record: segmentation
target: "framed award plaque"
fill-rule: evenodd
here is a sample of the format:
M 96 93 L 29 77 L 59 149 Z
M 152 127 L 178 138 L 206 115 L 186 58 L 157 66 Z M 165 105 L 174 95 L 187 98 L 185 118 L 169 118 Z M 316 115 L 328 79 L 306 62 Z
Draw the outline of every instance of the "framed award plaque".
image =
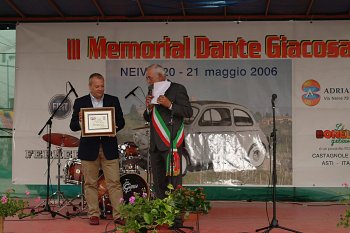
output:
M 86 137 L 107 136 L 114 136 L 116 135 L 115 112 L 115 108 L 113 107 L 103 107 L 101 108 L 81 108 L 82 114 L 82 137 Z

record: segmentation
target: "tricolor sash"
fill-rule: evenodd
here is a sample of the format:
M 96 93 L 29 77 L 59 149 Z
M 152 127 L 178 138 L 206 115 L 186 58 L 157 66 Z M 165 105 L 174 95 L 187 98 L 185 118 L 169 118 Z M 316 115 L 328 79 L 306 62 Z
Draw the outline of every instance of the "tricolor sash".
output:
M 184 139 L 184 125 L 183 120 L 181 124 L 181 125 L 178 131 L 177 131 L 175 139 L 173 140 L 172 147 L 173 153 L 172 155 L 170 150 L 169 153 L 167 157 L 166 166 L 166 175 L 169 176 L 173 175 L 174 176 L 178 176 L 180 173 L 180 157 L 177 151 L 177 149 L 182 143 Z M 170 147 L 170 131 L 166 125 L 163 119 L 158 111 L 156 107 L 154 107 L 152 113 L 152 123 L 157 133 L 166 146 Z M 171 156 L 173 156 L 173 164 L 171 164 Z

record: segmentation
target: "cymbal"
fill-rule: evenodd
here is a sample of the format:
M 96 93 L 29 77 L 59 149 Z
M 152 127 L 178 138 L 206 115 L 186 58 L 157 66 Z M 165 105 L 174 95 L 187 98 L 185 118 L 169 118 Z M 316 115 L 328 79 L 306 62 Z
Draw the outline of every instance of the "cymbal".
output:
M 55 133 L 51 133 L 51 143 L 57 146 L 68 147 L 75 147 L 79 146 L 79 139 L 73 136 L 65 134 Z M 42 138 L 46 141 L 49 142 L 49 134 L 45 134 Z
M 135 130 L 144 129 L 149 128 L 149 125 L 144 126 L 135 128 L 132 129 Z

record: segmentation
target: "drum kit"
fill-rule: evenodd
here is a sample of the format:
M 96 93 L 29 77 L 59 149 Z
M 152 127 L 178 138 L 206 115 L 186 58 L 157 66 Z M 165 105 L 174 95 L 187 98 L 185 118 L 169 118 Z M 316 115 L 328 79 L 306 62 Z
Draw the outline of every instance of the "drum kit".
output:
M 150 194 L 151 179 L 150 170 L 150 163 L 147 154 L 143 156 L 134 142 L 126 142 L 118 146 L 118 149 L 120 165 L 120 179 L 122 187 L 124 201 L 128 201 L 131 196 L 135 193 L 139 193 L 141 195 L 145 192 Z M 52 196 L 57 195 L 59 211 L 69 205 L 73 206 L 73 210 L 77 211 L 78 209 L 74 203 L 76 199 L 80 199 L 80 207 L 79 214 L 83 213 L 86 205 L 83 184 L 84 176 L 82 168 L 81 160 L 77 158 L 71 158 L 66 161 L 63 170 L 63 178 L 65 184 L 80 185 L 81 187 L 81 193 L 71 200 L 64 198 L 63 194 L 60 190 L 60 181 L 61 177 L 60 175 L 61 165 L 60 160 L 62 152 L 62 147 L 75 147 L 79 146 L 79 139 L 73 136 L 67 135 L 66 134 L 52 133 L 51 138 L 51 144 L 58 146 L 58 182 L 57 191 Z M 101 217 L 105 217 L 112 212 L 112 209 L 104 176 L 101 169 L 98 181 L 98 198 L 101 211 Z M 44 135 L 43 140 L 48 141 L 48 135 Z M 62 201 L 64 201 L 65 205 L 61 205 Z M 146 180 L 142 177 L 147 176 Z M 71 215 L 70 214 L 67 210 L 67 215 Z
M 142 126 L 144 127 L 134 128 L 135 132 L 133 139 L 136 142 L 125 142 L 122 144 L 118 145 L 119 163 L 120 163 L 119 170 L 124 200 L 128 202 L 129 198 L 135 193 L 139 193 L 141 195 L 145 192 L 153 197 L 151 190 L 152 184 L 152 178 L 150 162 L 148 150 L 149 144 L 149 126 Z M 57 133 L 51 133 L 51 144 L 57 145 L 58 159 L 57 163 L 58 167 L 58 178 L 57 191 L 50 197 L 57 195 L 59 211 L 69 205 L 73 206 L 73 211 L 79 210 L 77 214 L 83 214 L 86 204 L 83 185 L 84 176 L 82 168 L 81 160 L 77 158 L 71 158 L 66 161 L 63 170 L 63 176 L 60 175 L 61 169 L 61 164 L 60 160 L 62 156 L 62 147 L 78 147 L 80 142 L 78 138 L 70 135 Z M 101 217 L 106 217 L 106 215 L 111 213 L 112 209 L 104 176 L 101 169 L 99 176 L 98 183 L 98 198 L 101 211 Z M 80 187 L 81 193 L 71 200 L 66 199 L 60 189 L 60 181 L 62 177 L 65 184 L 79 185 Z M 187 165 L 186 158 L 182 156 L 182 175 L 185 175 L 187 170 Z M 49 142 L 50 136 L 47 134 L 42 137 L 45 141 Z M 74 204 L 77 199 L 80 200 L 80 209 Z M 68 211 L 66 215 L 71 215 Z M 62 201 L 64 204 L 60 205 Z
M 57 196 L 57 199 L 58 207 L 61 207 L 61 201 L 67 200 L 66 199 L 60 189 L 61 171 L 61 163 L 62 151 L 62 147 L 75 147 L 79 146 L 79 139 L 73 136 L 65 134 L 56 133 L 52 133 L 50 134 L 46 134 L 42 137 L 45 141 L 57 146 L 57 150 L 58 154 L 57 158 L 58 158 L 57 162 L 58 172 L 58 177 L 57 175 L 58 180 L 57 187 L 57 191 L 52 194 L 51 197 L 56 196 Z

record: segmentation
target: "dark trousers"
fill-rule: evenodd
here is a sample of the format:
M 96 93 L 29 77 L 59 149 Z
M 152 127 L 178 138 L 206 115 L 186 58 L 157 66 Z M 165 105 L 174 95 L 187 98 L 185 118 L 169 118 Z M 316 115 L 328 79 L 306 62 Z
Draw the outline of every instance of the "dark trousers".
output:
M 175 189 L 177 186 L 182 184 L 182 178 L 181 174 L 177 176 L 166 176 L 166 159 L 168 155 L 168 151 L 160 151 L 156 149 L 155 151 L 150 151 L 151 166 L 152 170 L 153 178 L 153 183 L 155 191 L 155 196 L 158 198 L 162 199 L 166 197 L 166 193 L 168 184 L 172 184 Z

